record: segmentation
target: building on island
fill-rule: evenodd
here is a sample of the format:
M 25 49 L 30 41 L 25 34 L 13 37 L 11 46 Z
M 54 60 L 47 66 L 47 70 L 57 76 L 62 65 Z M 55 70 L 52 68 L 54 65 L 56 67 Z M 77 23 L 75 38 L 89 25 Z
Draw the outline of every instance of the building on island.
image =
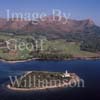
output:
M 70 73 L 68 73 L 67 69 L 64 74 L 63 73 L 62 77 L 70 77 Z

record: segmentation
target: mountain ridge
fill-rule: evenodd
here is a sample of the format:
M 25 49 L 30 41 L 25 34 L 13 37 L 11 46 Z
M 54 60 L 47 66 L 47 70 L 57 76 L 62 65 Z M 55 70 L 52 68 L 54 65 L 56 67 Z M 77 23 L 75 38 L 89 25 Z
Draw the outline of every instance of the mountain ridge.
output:
M 27 34 L 37 34 L 37 33 L 41 35 L 43 35 L 47 37 L 56 38 L 65 38 L 66 36 L 66 35 L 70 34 L 74 34 L 78 33 L 83 34 L 99 34 L 100 32 L 100 27 L 95 24 L 93 20 L 89 19 L 81 20 L 68 19 L 66 20 L 63 16 L 60 21 L 56 16 L 54 21 L 53 19 L 52 21 L 53 17 L 52 16 L 49 16 L 45 17 L 45 18 L 32 21 L 26 21 L 22 20 L 18 19 L 20 20 L 13 19 L 12 21 L 10 18 L 8 22 L 6 19 L 0 18 L 0 31 L 9 32 L 15 32 L 17 34 L 22 34 L 20 33 Z

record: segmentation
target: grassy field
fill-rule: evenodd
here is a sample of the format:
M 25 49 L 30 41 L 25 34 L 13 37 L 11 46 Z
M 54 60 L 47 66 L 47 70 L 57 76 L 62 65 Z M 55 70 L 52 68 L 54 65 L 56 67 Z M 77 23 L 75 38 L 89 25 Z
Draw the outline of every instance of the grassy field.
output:
M 97 57 L 98 55 L 98 54 L 90 52 L 85 51 L 81 51 L 80 48 L 80 43 L 72 42 L 65 42 L 67 41 L 60 39 L 62 40 L 58 39 L 60 40 L 48 40 L 44 41 L 43 45 L 43 49 L 42 53 L 47 53 L 45 52 L 53 53 L 68 54 L 74 55 L 72 56 L 74 57 Z M 18 60 L 29 59 L 33 57 L 34 56 L 30 55 L 30 52 L 33 52 L 26 49 L 25 47 L 25 49 L 21 51 L 22 50 L 17 49 L 15 53 L 11 53 L 10 51 L 6 53 L 3 52 L 3 49 L 0 49 L 0 58 L 8 60 Z M 10 39 L 16 39 L 18 42 L 18 44 L 23 41 L 23 42 L 27 43 L 26 39 L 29 39 L 27 38 L 31 39 L 34 37 L 27 35 L 26 36 L 20 35 L 12 36 L 14 35 L 5 35 L 1 34 L 0 37 L 0 39 L 2 39 L 6 41 Z
M 80 48 L 80 43 L 72 42 L 67 42 L 64 40 L 53 40 L 55 41 L 50 41 L 46 42 L 45 47 L 43 48 L 54 49 L 60 51 L 62 51 L 60 52 L 67 54 L 65 53 L 71 54 L 75 57 L 91 57 L 98 56 L 98 54 L 90 52 L 85 51 L 81 51 Z

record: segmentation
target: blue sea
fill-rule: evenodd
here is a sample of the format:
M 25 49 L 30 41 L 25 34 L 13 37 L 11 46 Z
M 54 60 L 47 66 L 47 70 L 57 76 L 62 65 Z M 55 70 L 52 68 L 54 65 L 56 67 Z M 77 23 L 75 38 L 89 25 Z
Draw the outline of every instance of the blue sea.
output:
M 12 64 L 1 62 L 0 63 L 0 100 L 92 100 L 100 100 L 100 60 L 71 60 L 67 61 L 33 61 L 18 63 Z M 85 83 L 85 87 L 83 88 L 84 87 L 76 88 L 78 87 L 72 88 L 52 89 L 42 90 L 26 92 L 20 92 L 16 91 L 8 90 L 5 85 L 8 81 L 9 83 L 9 76 L 13 76 L 17 75 L 19 76 L 26 72 L 27 71 L 31 71 L 34 70 L 40 71 L 65 72 L 67 69 L 69 72 L 76 73 L 80 78 L 84 79 Z

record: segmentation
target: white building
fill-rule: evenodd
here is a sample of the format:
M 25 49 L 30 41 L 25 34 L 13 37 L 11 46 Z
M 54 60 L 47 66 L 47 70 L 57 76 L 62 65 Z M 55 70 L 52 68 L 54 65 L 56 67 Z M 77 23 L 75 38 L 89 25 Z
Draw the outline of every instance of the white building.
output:
M 70 73 L 68 73 L 67 69 L 66 72 L 61 76 L 64 77 L 70 77 Z

